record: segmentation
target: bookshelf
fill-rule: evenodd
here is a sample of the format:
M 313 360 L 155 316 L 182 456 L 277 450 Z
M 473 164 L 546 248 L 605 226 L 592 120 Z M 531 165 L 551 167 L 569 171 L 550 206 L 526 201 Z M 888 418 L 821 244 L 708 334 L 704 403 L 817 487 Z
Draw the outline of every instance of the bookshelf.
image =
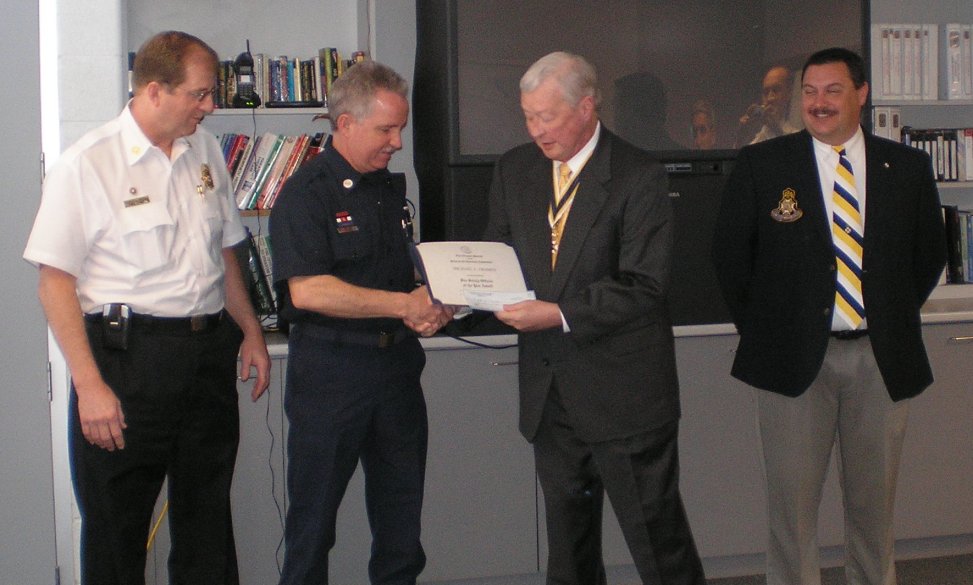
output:
M 937 72 L 941 87 L 945 73 L 942 26 L 948 23 L 973 24 L 973 4 L 960 0 L 944 0 L 932 6 L 895 0 L 873 0 L 871 4 L 871 23 L 917 23 L 933 25 L 939 30 L 937 53 Z M 890 98 L 879 98 L 872 101 L 872 106 L 894 106 L 901 112 L 901 125 L 916 128 L 963 128 L 973 126 L 973 99 L 941 99 L 943 93 L 937 93 L 938 99 L 923 99 L 917 100 Z M 973 181 L 942 181 L 937 184 L 942 204 L 956 206 L 962 209 L 973 209 Z M 973 284 L 941 284 L 931 295 L 929 305 L 944 302 L 951 303 L 973 300 Z M 879 58 L 873 54 L 873 59 Z
M 910 107 L 948 106 L 955 106 L 959 107 L 968 106 L 973 106 L 973 100 L 913 100 L 905 101 L 886 98 L 872 100 L 872 105 L 877 106 L 896 106 L 905 108 Z
M 328 113 L 327 108 L 303 108 L 299 107 L 291 108 L 271 108 L 259 107 L 254 109 L 244 108 L 219 108 L 214 110 L 209 116 L 213 116 L 219 118 L 224 118 L 250 117 L 257 116 L 261 117 L 270 116 L 297 116 L 306 115 L 312 118 L 320 116 L 327 117 Z

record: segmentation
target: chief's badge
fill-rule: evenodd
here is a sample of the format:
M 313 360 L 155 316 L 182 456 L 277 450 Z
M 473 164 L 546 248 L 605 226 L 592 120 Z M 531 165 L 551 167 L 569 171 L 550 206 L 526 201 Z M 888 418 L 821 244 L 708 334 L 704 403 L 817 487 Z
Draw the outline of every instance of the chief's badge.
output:
M 196 188 L 196 189 L 201 198 L 205 195 L 205 191 L 214 189 L 215 187 L 211 172 L 208 164 L 204 163 L 201 166 L 200 184 Z
M 787 188 L 782 191 L 782 196 L 777 207 L 770 212 L 771 217 L 776 221 L 784 223 L 794 222 L 803 216 L 803 212 L 798 206 L 796 198 L 796 191 L 791 188 Z

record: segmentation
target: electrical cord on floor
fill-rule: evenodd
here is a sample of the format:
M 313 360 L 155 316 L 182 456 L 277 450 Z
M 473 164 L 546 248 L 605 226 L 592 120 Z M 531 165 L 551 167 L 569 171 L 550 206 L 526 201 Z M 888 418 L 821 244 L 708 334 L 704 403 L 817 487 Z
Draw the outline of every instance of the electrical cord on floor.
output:
M 153 544 L 157 533 L 167 513 L 169 505 L 168 498 L 164 503 L 162 509 L 159 514 L 159 516 L 156 520 L 150 533 L 147 542 L 146 548 L 147 552 L 151 550 Z
M 273 459 L 276 440 L 270 420 L 271 413 L 270 402 L 270 387 L 266 391 L 267 397 L 265 411 L 265 425 L 271 440 L 268 452 L 268 466 L 271 478 L 271 495 L 277 511 L 281 530 L 281 536 L 275 552 L 275 561 L 277 565 L 278 575 L 282 573 L 282 565 L 280 557 L 284 542 L 284 516 L 281 504 L 277 498 L 276 489 L 276 475 L 274 471 Z

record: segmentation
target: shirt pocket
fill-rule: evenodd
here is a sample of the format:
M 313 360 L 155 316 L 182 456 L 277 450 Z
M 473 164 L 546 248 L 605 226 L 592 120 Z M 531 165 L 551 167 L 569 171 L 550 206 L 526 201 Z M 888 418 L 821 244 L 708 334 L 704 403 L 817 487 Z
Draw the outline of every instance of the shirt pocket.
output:
M 356 263 L 366 259 L 372 255 L 371 242 L 365 233 L 356 227 L 354 230 L 350 230 L 342 232 L 335 232 L 333 235 L 333 249 L 336 262 L 341 263 Z
M 202 214 L 205 233 L 210 249 L 220 250 L 223 246 L 223 238 L 224 218 L 220 204 L 217 201 L 207 200 L 202 207 Z
M 132 207 L 125 208 L 120 217 L 121 240 L 125 258 L 132 266 L 136 273 L 150 272 L 168 264 L 172 259 L 175 230 L 175 223 L 168 211 L 161 203 L 149 203 Z

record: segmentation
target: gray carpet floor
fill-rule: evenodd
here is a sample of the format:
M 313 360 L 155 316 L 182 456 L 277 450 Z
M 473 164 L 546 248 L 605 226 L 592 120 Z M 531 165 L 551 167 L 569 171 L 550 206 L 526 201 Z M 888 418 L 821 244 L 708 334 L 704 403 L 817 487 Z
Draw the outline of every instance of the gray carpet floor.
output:
M 966 555 L 897 561 L 897 571 L 898 585 L 973 585 L 973 554 Z M 708 585 L 765 585 L 764 575 L 753 575 L 755 576 L 717 579 L 707 580 Z M 847 585 L 842 567 L 827 568 L 822 571 L 822 585 Z

